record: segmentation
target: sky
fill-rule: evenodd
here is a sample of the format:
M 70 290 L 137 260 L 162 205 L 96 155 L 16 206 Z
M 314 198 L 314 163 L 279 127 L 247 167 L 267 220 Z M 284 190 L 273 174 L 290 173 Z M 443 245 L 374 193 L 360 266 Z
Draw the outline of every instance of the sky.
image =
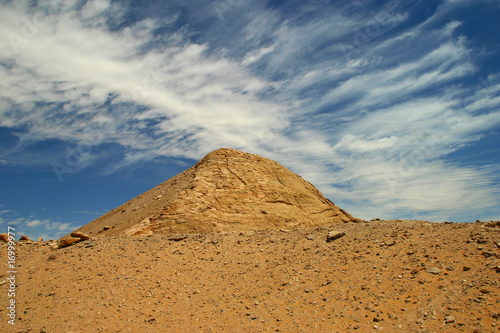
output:
M 69 1 L 15 1 L 0 1 L 0 232 L 6 232 L 9 226 L 32 238 L 57 239 L 195 164 L 208 153 L 222 147 L 239 149 L 275 160 L 317 186 L 325 196 L 356 217 L 370 219 L 375 217 L 464 222 L 500 219 L 500 29 L 500 3 L 495 0 L 284 1 L 270 0 Z

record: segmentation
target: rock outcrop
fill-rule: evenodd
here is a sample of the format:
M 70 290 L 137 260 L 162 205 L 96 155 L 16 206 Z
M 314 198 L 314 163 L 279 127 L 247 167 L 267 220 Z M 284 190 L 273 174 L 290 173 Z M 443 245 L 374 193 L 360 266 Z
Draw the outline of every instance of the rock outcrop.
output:
M 355 221 L 353 217 L 326 198 L 310 183 L 276 162 L 259 156 L 231 149 L 220 149 L 207 155 L 194 166 L 113 210 L 77 230 L 93 236 L 99 234 L 109 236 L 125 235 L 198 233 L 276 229 L 306 228 Z

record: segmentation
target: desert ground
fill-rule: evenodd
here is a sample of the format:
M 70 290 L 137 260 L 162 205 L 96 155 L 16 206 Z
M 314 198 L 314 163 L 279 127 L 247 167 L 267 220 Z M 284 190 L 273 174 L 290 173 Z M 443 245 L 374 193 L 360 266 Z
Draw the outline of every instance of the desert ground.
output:
M 174 235 L 153 235 L 108 237 L 100 236 L 59 249 L 50 241 L 18 241 L 16 248 L 16 326 L 8 324 L 8 277 L 6 265 L 2 264 L 0 274 L 1 332 L 312 332 L 500 332 L 500 222 L 454 223 L 433 223 L 425 221 L 373 221 L 338 224 L 319 228 Z M 344 236 L 327 242 L 328 231 L 344 232 Z M 7 263 L 6 245 L 2 245 L 1 262 Z

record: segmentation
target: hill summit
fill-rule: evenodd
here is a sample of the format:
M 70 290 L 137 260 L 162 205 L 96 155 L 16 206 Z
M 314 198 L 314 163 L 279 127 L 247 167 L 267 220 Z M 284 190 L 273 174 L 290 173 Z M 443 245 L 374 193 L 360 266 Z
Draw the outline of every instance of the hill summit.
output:
M 223 148 L 210 153 L 192 167 L 107 213 L 77 230 L 95 236 L 99 234 L 108 236 L 154 234 L 211 233 L 220 232 L 303 228 L 355 221 L 353 217 L 326 198 L 311 184 L 278 163 L 260 156 L 231 149 Z

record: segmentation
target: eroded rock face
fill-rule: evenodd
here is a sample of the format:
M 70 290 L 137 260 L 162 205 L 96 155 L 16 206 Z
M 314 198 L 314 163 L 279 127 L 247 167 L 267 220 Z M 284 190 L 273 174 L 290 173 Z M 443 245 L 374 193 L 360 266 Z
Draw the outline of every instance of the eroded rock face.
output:
M 235 231 L 246 231 L 263 229 L 300 228 L 328 225 L 354 221 L 353 217 L 324 197 L 313 185 L 274 161 L 255 155 L 231 149 L 220 149 L 209 154 L 201 160 L 196 165 L 106 214 L 78 230 L 93 236 L 100 234 L 109 236 L 120 235 L 197 233 Z M 103 226 L 113 226 L 107 230 L 103 230 Z

